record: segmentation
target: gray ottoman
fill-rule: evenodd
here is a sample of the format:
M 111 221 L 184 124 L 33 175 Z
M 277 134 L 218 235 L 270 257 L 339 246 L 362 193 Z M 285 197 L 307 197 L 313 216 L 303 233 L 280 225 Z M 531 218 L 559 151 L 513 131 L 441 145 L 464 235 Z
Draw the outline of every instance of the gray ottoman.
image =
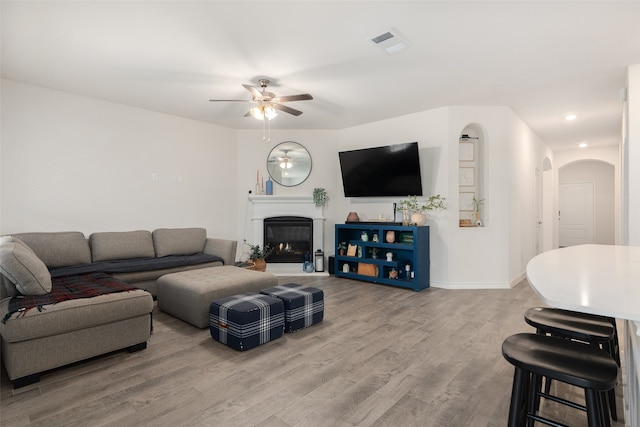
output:
M 257 292 L 266 287 L 276 286 L 278 281 L 276 276 L 270 273 L 259 272 L 231 266 L 220 266 L 186 271 L 164 275 L 157 280 L 157 304 L 159 309 L 191 324 L 199 328 L 209 328 L 209 310 L 211 302 L 217 299 L 242 293 Z

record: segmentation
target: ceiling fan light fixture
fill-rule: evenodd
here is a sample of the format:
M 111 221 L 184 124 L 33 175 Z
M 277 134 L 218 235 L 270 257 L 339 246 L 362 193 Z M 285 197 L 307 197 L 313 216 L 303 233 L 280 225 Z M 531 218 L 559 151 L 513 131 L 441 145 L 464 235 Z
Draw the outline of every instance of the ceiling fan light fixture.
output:
M 264 111 L 264 116 L 269 120 L 271 120 L 275 118 L 278 114 L 275 108 L 274 107 L 269 105 L 270 106 L 263 107 Z
M 279 166 L 283 169 L 288 169 L 292 168 L 293 164 L 287 159 L 286 159 L 280 163 Z
M 250 112 L 251 116 L 258 120 L 264 120 L 264 115 L 260 108 L 261 107 L 254 107 L 250 109 Z
M 266 116 L 267 120 L 271 120 L 277 116 L 277 111 L 272 106 L 269 105 L 265 106 L 257 106 L 250 109 L 251 116 L 258 120 L 264 120 Z

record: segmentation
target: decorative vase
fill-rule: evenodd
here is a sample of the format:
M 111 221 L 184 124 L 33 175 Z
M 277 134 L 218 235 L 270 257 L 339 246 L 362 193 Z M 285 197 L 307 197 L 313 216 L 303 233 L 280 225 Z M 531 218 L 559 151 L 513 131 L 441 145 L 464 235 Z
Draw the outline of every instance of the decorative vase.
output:
M 395 241 L 395 232 L 392 230 L 390 230 L 386 232 L 385 239 L 387 243 L 394 243 Z
M 413 213 L 411 216 L 411 223 L 416 225 L 418 226 L 422 226 L 426 224 L 426 215 L 422 213 Z
M 254 263 L 254 270 L 257 271 L 265 272 L 266 270 L 266 262 L 264 258 L 260 258 L 262 259 L 255 259 L 251 261 Z
M 404 226 L 408 226 L 410 218 L 408 210 L 404 209 L 406 210 L 403 210 L 403 218 L 402 225 Z
M 367 231 L 363 231 L 361 234 L 361 239 L 363 242 L 367 242 L 369 238 L 367 233 L 365 232 Z
M 359 222 L 359 217 L 357 213 L 358 212 L 349 212 L 349 213 L 346 219 L 347 222 Z

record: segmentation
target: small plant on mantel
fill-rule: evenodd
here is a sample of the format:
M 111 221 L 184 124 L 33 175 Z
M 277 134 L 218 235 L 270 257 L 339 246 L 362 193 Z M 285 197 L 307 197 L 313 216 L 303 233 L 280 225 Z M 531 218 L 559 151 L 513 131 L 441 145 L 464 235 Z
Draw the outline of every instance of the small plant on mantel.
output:
M 321 207 L 325 206 L 325 205 L 328 200 L 328 195 L 325 189 L 323 188 L 314 188 L 313 193 L 313 200 L 316 207 Z

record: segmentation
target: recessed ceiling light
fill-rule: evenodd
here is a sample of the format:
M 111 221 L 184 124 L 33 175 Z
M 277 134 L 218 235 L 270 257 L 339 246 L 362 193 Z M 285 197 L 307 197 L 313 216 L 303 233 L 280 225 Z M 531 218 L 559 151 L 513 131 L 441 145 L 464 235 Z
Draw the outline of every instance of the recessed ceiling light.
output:
M 578 145 L 581 148 L 585 148 L 589 145 L 585 142 L 583 142 Z
M 570 121 L 573 120 L 574 120 L 578 117 L 574 114 L 569 114 L 565 116 L 565 119 Z

